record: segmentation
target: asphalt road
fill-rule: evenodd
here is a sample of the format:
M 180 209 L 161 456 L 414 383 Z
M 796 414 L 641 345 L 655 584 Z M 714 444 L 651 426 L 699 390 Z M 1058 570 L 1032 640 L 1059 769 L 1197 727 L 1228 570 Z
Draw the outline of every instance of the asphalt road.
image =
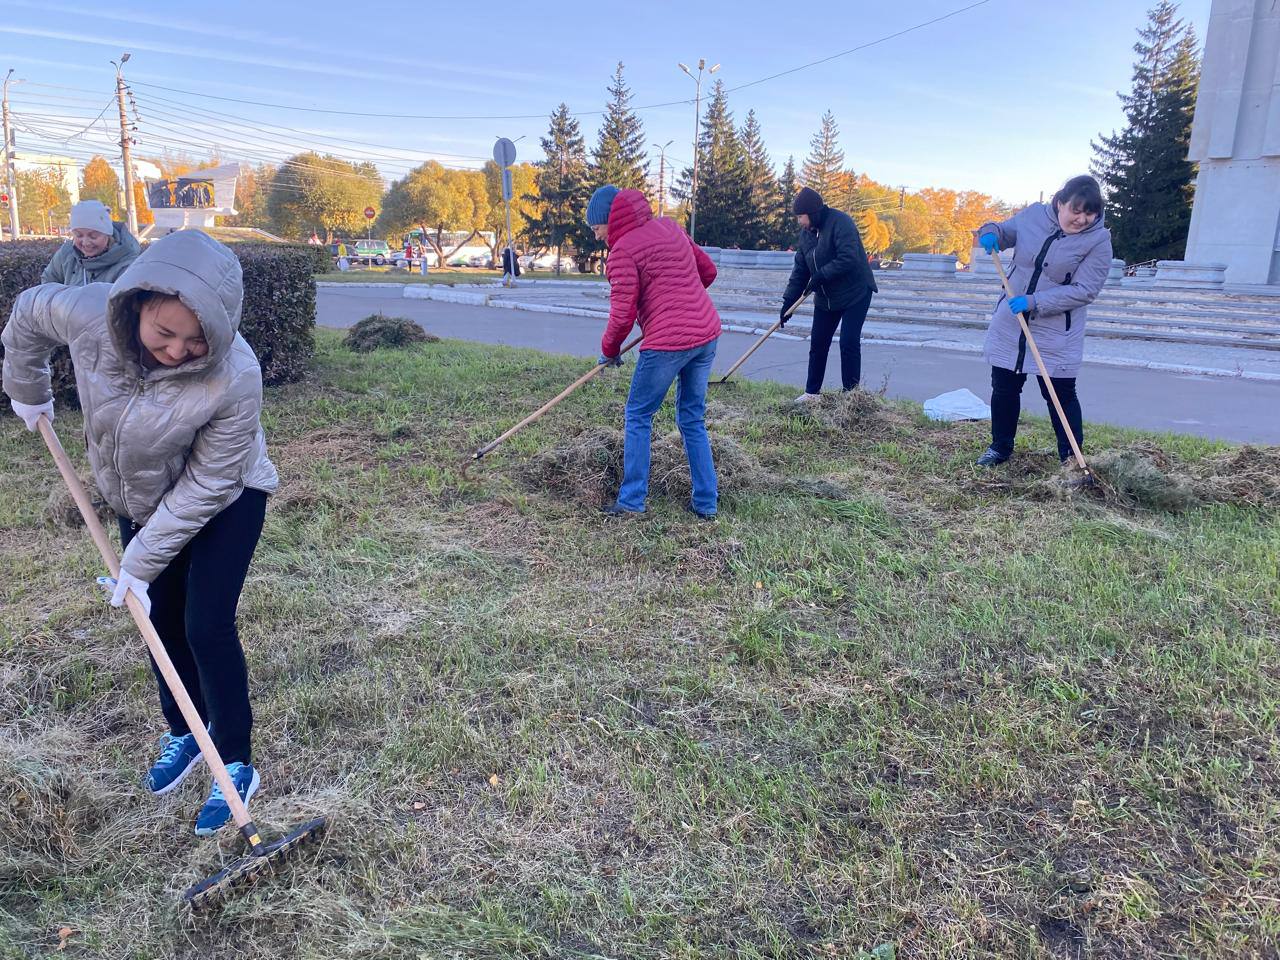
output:
M 1086 420 L 1147 430 L 1186 433 L 1236 442 L 1280 444 L 1280 383 L 1183 374 L 1168 371 L 1086 364 L 1078 381 Z M 593 358 L 598 355 L 602 322 L 593 318 L 406 299 L 369 288 L 347 289 L 321 288 L 318 293 L 318 323 L 341 329 L 376 311 L 412 318 L 437 335 L 485 343 L 496 343 Z M 989 400 L 989 369 L 979 355 L 935 348 L 879 343 L 863 343 L 863 385 L 872 390 L 886 384 L 888 395 L 920 401 L 962 386 Z M 770 339 L 752 357 L 737 375 L 803 386 L 807 370 L 808 341 Z M 757 339 L 752 335 L 725 332 L 720 341 L 715 369 L 725 370 Z M 1038 390 L 1030 382 L 1023 394 L 1024 410 L 1043 415 L 1048 412 Z M 838 346 L 833 344 L 826 374 L 826 388 L 839 388 Z

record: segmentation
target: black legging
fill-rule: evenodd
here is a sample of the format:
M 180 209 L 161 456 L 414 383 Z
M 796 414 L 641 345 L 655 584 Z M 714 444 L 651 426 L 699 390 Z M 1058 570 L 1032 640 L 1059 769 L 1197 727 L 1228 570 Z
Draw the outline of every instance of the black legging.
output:
M 1019 373 L 993 366 L 991 377 L 992 395 L 991 400 L 992 448 L 1005 457 L 1012 455 L 1020 414 L 1020 395 L 1028 375 Z M 1076 389 L 1076 378 L 1055 378 L 1051 380 L 1078 444 L 1083 446 L 1082 413 Z M 1059 459 L 1064 461 L 1072 456 L 1072 450 L 1043 379 L 1036 377 L 1041 393 L 1049 407 L 1050 418 L 1056 435 Z
M 202 719 L 211 726 L 211 736 L 224 762 L 251 762 L 250 736 L 252 724 L 246 663 L 236 627 L 236 610 L 247 572 L 263 527 L 267 494 L 247 488 L 236 500 L 211 519 L 155 579 L 147 590 L 152 606 L 150 618 Z M 156 664 L 152 661 L 163 712 L 173 734 L 180 737 L 191 731 Z M 123 516 L 118 522 L 125 547 L 141 528 Z
M 829 349 L 837 327 L 840 327 L 840 345 L 842 385 L 844 390 L 850 390 L 860 385 L 861 361 L 860 343 L 862 330 L 872 297 L 872 290 L 868 290 L 842 311 L 820 309 L 815 304 L 810 345 L 806 392 L 810 394 L 820 393 L 824 380 Z

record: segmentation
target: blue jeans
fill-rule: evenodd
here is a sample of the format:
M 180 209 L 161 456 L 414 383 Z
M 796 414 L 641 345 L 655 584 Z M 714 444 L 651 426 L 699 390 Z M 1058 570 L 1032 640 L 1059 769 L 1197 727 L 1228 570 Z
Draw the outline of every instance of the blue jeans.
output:
M 715 356 L 717 339 L 701 347 L 682 351 L 641 350 L 633 377 L 625 410 L 624 474 L 617 501 L 618 505 L 629 511 L 644 511 L 647 496 L 650 467 L 652 423 L 673 382 L 677 382 L 676 397 L 676 418 L 688 459 L 692 488 L 692 508 L 700 514 L 715 514 L 717 509 L 718 490 L 710 443 L 705 426 L 706 395 L 711 367 Z

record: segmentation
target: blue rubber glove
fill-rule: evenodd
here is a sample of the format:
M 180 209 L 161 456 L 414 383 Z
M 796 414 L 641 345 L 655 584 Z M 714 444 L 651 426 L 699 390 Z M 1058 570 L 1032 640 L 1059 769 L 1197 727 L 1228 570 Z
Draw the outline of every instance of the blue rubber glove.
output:
M 985 252 L 989 255 L 1000 249 L 998 236 L 993 233 L 987 233 L 979 236 L 979 243 Z
M 1029 314 L 1034 308 L 1034 304 L 1032 299 L 1026 296 L 1016 296 L 1009 300 L 1008 305 L 1011 312 L 1015 314 Z
M 598 360 L 598 365 L 607 366 L 620 367 L 623 361 L 621 355 L 610 358 L 602 354 Z

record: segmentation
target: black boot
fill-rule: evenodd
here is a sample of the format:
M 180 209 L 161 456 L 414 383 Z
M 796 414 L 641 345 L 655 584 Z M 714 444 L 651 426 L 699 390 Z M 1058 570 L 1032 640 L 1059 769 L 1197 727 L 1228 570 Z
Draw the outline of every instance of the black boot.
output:
M 989 447 L 976 461 L 976 465 L 986 467 L 993 467 L 1006 462 L 1009 458 L 1009 454 L 1002 454 L 993 447 Z

